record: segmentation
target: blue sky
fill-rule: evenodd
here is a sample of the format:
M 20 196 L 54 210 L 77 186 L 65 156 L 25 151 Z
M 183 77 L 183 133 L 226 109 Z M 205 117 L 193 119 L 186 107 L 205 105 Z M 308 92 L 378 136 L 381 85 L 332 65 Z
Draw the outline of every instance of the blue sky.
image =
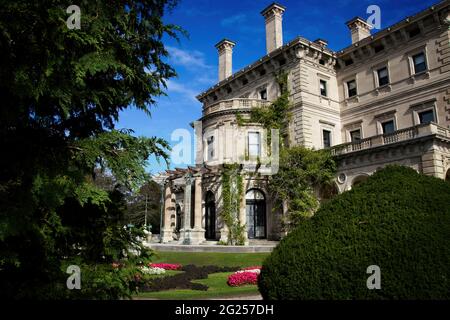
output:
M 157 136 L 166 139 L 173 146 L 179 141 L 171 141 L 171 133 L 178 128 L 189 130 L 193 133 L 189 123 L 201 117 L 201 105 L 194 97 L 217 82 L 217 52 L 214 45 L 224 37 L 237 42 L 233 52 L 233 73 L 265 55 L 265 38 L 264 19 L 260 14 L 261 10 L 274 1 L 267 0 L 229 0 L 225 1 L 215 0 L 181 0 L 178 6 L 169 14 L 164 17 L 165 22 L 179 25 L 189 33 L 189 38 L 182 37 L 180 43 L 172 39 L 165 39 L 165 44 L 171 55 L 168 61 L 177 71 L 179 77 L 169 80 L 167 97 L 158 98 L 156 105 L 151 107 L 152 117 L 148 117 L 141 111 L 130 109 L 121 113 L 119 122 L 116 127 L 133 129 L 138 136 Z M 438 2 L 437 0 L 299 0 L 280 0 L 276 1 L 286 7 L 283 19 L 283 39 L 285 44 L 299 35 L 311 40 L 322 38 L 328 40 L 330 49 L 339 50 L 351 45 L 350 34 L 345 22 L 358 15 L 366 20 L 369 15 L 365 11 L 370 4 L 378 5 L 381 10 L 381 27 L 385 28 Z M 160 165 L 152 158 L 147 168 L 152 174 L 165 169 L 165 165 Z M 170 168 L 186 166 L 181 164 L 172 164 Z

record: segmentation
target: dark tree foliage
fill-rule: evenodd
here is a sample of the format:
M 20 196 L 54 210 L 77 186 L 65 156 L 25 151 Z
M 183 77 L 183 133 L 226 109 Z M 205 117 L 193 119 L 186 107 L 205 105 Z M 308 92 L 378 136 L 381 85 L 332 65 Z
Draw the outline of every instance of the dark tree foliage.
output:
M 113 190 L 107 191 L 91 183 L 95 168 L 108 170 L 123 187 L 132 190 L 142 185 L 148 179 L 143 166 L 150 154 L 167 159 L 168 144 L 160 138 L 135 137 L 130 130 L 115 130 L 114 124 L 122 110 L 133 106 L 149 114 L 155 97 L 164 94 L 165 81 L 175 75 L 175 71 L 163 60 L 168 54 L 162 42 L 163 36 L 176 37 L 179 27 L 164 24 L 162 16 L 174 6 L 176 1 L 166 0 L 138 1 L 78 1 L 77 5 L 81 8 L 81 29 L 70 30 L 65 23 L 69 16 L 66 9 L 72 2 L 58 0 L 18 1 L 0 0 L 0 172 L 0 296 L 15 297 L 48 297 L 57 286 L 65 286 L 66 275 L 62 272 L 62 261 L 69 259 L 72 254 L 87 261 L 108 262 L 125 250 L 128 235 L 119 222 L 124 211 L 122 197 Z
M 450 299 L 450 184 L 437 178 L 419 174 L 410 168 L 398 166 L 389 166 L 377 172 L 363 183 L 325 203 L 312 218 L 303 221 L 287 236 L 264 262 L 259 283 L 259 289 L 265 299 L 288 299 L 292 300 L 315 299 Z M 381 273 L 381 289 L 367 289 L 367 281 L 370 275 L 366 269 L 372 265 L 379 265 Z

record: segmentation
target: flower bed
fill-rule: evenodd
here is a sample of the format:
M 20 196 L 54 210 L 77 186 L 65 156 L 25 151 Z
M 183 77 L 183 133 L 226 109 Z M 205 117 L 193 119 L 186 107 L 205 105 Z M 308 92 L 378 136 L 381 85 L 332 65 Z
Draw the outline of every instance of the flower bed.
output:
M 261 271 L 261 267 L 257 266 L 251 266 L 253 267 L 248 267 L 241 270 L 237 271 L 229 276 L 228 279 L 227 284 L 234 287 L 246 285 L 256 285 L 257 283 L 258 277 Z
M 181 264 L 177 264 L 163 263 L 151 263 L 150 262 L 149 267 L 156 268 L 160 268 L 166 270 L 181 270 L 182 266 Z

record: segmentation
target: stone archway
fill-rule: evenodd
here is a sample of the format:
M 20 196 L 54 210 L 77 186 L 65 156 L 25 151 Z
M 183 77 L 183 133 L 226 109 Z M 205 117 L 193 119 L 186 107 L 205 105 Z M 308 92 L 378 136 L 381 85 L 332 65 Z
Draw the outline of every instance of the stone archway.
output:
M 266 201 L 265 196 L 263 192 L 259 189 L 251 189 L 247 191 L 245 196 L 246 202 L 246 220 L 248 239 L 265 239 L 267 236 Z
M 353 178 L 351 186 L 353 187 L 358 185 L 367 180 L 369 176 L 366 174 L 362 174 L 360 175 L 359 175 Z

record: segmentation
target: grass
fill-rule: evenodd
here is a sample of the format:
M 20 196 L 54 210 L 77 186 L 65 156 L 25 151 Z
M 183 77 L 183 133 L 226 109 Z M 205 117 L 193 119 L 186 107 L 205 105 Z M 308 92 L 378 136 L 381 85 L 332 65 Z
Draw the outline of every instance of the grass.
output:
M 182 290 L 171 290 L 156 292 L 145 292 L 138 295 L 137 298 L 145 298 L 171 300 L 183 300 L 202 299 L 215 298 L 239 296 L 255 295 L 260 293 L 259 292 L 256 285 L 250 285 L 239 287 L 231 287 L 226 283 L 228 276 L 232 273 L 226 272 L 222 273 L 209 274 L 207 279 L 193 280 L 193 282 L 204 284 L 209 287 L 207 291 L 191 290 L 184 289 Z
M 183 265 L 192 264 L 199 266 L 206 265 L 226 266 L 231 267 L 235 266 L 240 267 L 245 267 L 257 265 L 262 265 L 263 261 L 270 253 L 225 253 L 203 252 L 157 252 L 153 262 L 179 263 Z

